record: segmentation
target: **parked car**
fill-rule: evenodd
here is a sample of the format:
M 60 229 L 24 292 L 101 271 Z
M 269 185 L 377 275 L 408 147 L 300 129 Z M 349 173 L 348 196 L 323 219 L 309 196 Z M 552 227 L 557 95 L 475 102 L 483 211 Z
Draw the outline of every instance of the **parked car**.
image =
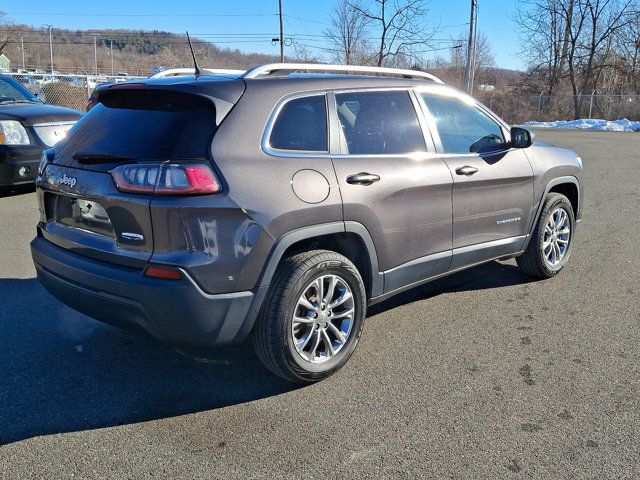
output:
M 426 73 L 372 67 L 274 64 L 256 67 L 234 78 L 213 75 L 168 77 L 97 87 L 95 106 L 73 129 L 68 138 L 43 154 L 37 185 L 40 218 L 31 248 L 38 278 L 53 295 L 74 309 L 110 324 L 140 328 L 171 344 L 209 346 L 239 343 L 250 337 L 260 358 L 271 372 L 296 383 L 320 381 L 342 367 L 353 353 L 363 329 L 367 306 L 429 281 L 488 261 L 516 257 L 521 270 L 540 279 L 557 275 L 567 263 L 582 213 L 582 162 L 574 151 L 532 142 L 535 136 L 526 129 L 509 126 L 479 102 Z
M 48 105 L 11 77 L 4 75 L 0 75 L 0 188 L 12 185 L 34 182 L 38 166 L 42 153 L 45 148 L 51 147 L 64 138 L 67 132 L 82 115 L 80 112 L 66 108 Z

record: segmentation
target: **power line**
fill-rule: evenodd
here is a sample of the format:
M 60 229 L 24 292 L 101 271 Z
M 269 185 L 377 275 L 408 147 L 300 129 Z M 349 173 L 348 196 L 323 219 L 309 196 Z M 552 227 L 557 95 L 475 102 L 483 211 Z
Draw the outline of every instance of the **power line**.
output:
M 205 13 L 191 14 L 174 13 L 168 14 L 119 14 L 97 13 L 83 13 L 71 12 L 67 13 L 53 12 L 48 13 L 42 12 L 5 12 L 9 15 L 23 15 L 46 16 L 79 16 L 102 17 L 252 17 L 277 16 L 277 13 L 263 13 L 241 14 L 203 14 Z

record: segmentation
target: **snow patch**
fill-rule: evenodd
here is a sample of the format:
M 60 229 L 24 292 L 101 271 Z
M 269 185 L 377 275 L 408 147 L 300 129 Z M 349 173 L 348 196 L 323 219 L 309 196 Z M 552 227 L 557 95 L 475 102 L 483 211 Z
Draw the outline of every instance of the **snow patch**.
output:
M 584 119 L 569 121 L 541 122 L 528 122 L 524 125 L 528 127 L 547 128 L 557 128 L 580 129 L 594 131 L 634 132 L 640 132 L 640 121 L 631 121 L 625 118 L 621 120 L 611 121 L 599 119 Z

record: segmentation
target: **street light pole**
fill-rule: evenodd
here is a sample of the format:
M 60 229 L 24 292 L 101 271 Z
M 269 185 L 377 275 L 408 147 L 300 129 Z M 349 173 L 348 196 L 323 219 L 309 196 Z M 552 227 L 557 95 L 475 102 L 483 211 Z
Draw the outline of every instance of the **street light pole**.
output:
M 95 34 L 93 34 L 94 46 L 94 72 L 97 76 L 98 71 L 97 70 L 97 35 Z
M 53 59 L 52 38 L 52 31 L 53 25 L 49 24 L 46 25 L 48 27 L 49 33 L 49 38 L 50 56 L 50 60 L 51 74 L 53 74 L 54 70 Z
M 23 36 L 21 36 L 21 44 L 22 62 L 22 66 L 23 70 L 26 69 L 25 64 L 25 56 L 24 45 Z
M 110 47 L 111 65 L 111 74 L 113 77 L 114 73 L 114 68 L 113 49 L 113 41 L 114 40 L 110 39 Z
M 280 49 L 280 62 L 283 63 L 284 61 L 284 43 L 283 24 L 282 1 L 283 0 L 279 0 L 279 21 L 280 33 L 279 37 Z
M 464 86 L 467 93 L 472 94 L 473 88 L 476 50 L 477 8 L 477 0 L 471 0 L 470 30 L 469 34 L 466 67 L 465 69 Z

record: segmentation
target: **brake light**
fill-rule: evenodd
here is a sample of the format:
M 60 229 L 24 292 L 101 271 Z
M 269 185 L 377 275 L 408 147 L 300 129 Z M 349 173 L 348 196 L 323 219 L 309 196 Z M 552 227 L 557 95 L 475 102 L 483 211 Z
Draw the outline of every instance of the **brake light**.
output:
M 168 280 L 182 280 L 184 277 L 181 271 L 173 268 L 153 266 L 148 266 L 143 274 L 148 277 L 163 279 Z
M 97 103 L 97 99 L 96 97 L 92 95 L 87 101 L 86 104 L 86 112 L 89 112 Z
M 108 87 L 110 89 L 133 89 L 146 88 L 147 85 L 143 83 L 115 83 L 117 84 L 113 84 Z
M 196 195 L 217 193 L 221 191 L 221 186 L 211 168 L 206 165 L 156 164 L 131 164 L 118 166 L 110 172 L 118 190 L 123 192 L 162 195 Z

